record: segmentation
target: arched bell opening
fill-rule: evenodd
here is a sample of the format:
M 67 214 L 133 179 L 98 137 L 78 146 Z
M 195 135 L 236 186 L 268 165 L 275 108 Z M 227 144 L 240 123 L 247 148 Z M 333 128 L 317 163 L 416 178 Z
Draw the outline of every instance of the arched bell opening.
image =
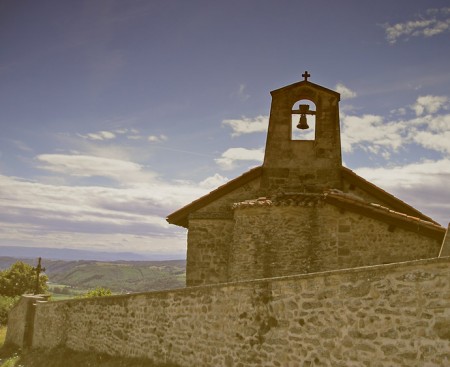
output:
M 316 105 L 311 101 L 306 99 L 302 99 L 294 103 L 292 110 L 291 125 L 291 140 L 315 140 L 316 124 Z

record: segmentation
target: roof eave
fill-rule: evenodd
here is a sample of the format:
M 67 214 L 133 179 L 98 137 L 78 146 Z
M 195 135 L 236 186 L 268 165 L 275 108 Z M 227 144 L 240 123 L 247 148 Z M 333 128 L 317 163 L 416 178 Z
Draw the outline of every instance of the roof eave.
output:
M 174 212 L 168 215 L 166 219 L 168 223 L 173 224 L 187 228 L 189 214 L 200 209 L 245 184 L 261 176 L 262 172 L 262 166 L 259 166 L 248 171 L 234 179 L 231 180 L 216 189 L 185 206 Z
M 429 222 L 436 224 L 440 226 L 440 224 L 413 207 L 377 186 L 358 175 L 354 172 L 348 168 L 342 166 L 341 172 L 343 173 L 345 179 L 359 188 L 368 193 L 377 199 L 386 203 L 390 207 L 395 210 L 409 215 L 414 216 Z
M 432 222 L 422 220 L 422 219 L 409 216 L 405 214 L 391 211 L 387 208 L 382 209 L 378 209 L 375 206 L 371 207 L 369 203 L 363 202 L 360 203 L 355 200 L 349 200 L 339 195 L 327 194 L 324 201 L 341 209 L 346 210 L 369 217 L 396 227 L 402 228 L 409 231 L 415 232 L 439 241 L 443 240 L 446 230 L 445 228 Z

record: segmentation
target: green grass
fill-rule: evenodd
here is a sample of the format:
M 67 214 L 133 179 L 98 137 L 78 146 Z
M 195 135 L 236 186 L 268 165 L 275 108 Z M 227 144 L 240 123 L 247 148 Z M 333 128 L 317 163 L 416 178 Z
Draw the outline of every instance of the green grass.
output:
M 0 367 L 18 367 L 20 366 L 18 362 L 19 362 L 20 358 L 21 357 L 17 355 L 9 358 L 4 361 L 5 362 L 0 362 Z
M 6 332 L 7 330 L 6 326 L 0 326 L 0 346 L 1 348 L 4 344 L 6 336 Z
M 7 327 L 5 326 L 0 326 L 0 367 L 19 367 L 18 360 L 19 362 L 20 357 L 18 353 L 17 352 L 16 348 L 9 348 L 4 346 L 4 344 L 6 336 Z

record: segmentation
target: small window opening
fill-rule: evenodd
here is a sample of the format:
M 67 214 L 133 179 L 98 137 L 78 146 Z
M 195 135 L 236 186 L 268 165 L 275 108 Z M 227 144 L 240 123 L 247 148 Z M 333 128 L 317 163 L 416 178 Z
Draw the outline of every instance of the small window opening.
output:
M 316 114 L 316 106 L 312 101 L 304 99 L 306 100 L 301 100 L 295 103 L 292 110 L 292 131 L 291 140 L 315 140 Z

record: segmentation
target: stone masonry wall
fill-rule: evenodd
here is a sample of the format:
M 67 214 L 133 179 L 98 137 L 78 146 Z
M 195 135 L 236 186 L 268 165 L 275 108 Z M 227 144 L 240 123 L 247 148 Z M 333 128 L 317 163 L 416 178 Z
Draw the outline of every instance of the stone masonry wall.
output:
M 235 210 L 235 223 L 230 254 L 229 281 L 265 278 L 340 269 L 437 257 L 440 251 L 441 243 L 426 236 L 399 228 L 392 228 L 387 224 L 350 212 L 343 212 L 333 206 L 312 200 L 303 206 L 250 206 Z
M 29 301 L 26 297 L 22 297 L 19 301 L 17 305 L 11 310 L 8 316 L 8 327 L 7 331 L 8 335 L 7 341 L 15 345 L 22 346 L 24 341 L 24 337 L 26 330 L 26 326 L 28 306 Z
M 186 281 L 188 286 L 219 283 L 228 281 L 228 261 L 233 229 L 233 219 L 232 204 L 237 201 L 241 201 L 254 196 L 259 188 L 259 178 L 242 186 L 193 213 L 189 217 L 189 228 L 188 235 Z
M 187 282 L 187 286 L 192 286 L 207 283 L 211 284 L 227 282 L 228 276 L 228 261 L 231 239 L 233 228 L 233 221 L 220 219 L 192 219 L 189 223 L 188 241 L 186 278 Z
M 33 347 L 51 348 L 59 345 L 86 352 L 93 351 L 117 355 L 147 357 L 157 362 L 170 362 L 185 366 L 324 366 L 342 367 L 355 366 L 378 367 L 385 366 L 434 367 L 450 365 L 450 257 L 411 262 L 255 281 L 196 287 L 170 291 L 82 300 L 51 302 L 37 305 Z

